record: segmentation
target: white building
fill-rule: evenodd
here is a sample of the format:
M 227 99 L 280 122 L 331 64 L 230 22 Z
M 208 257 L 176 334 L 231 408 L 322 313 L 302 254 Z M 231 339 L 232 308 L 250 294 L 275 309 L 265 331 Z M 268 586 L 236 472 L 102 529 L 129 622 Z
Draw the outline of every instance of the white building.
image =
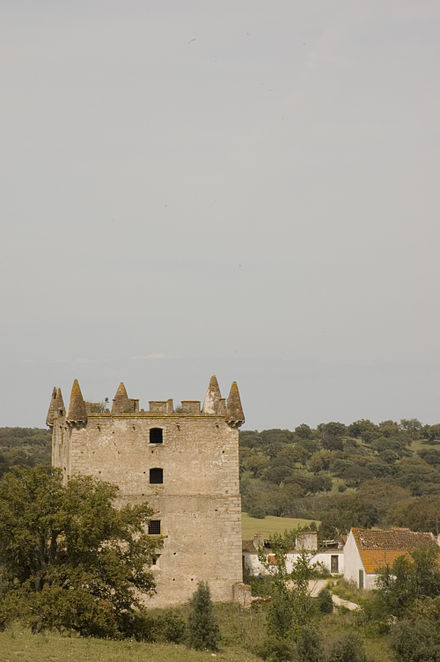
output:
M 372 589 L 376 587 L 377 570 L 392 565 L 397 558 L 404 555 L 409 556 L 411 551 L 418 547 L 438 543 L 432 533 L 414 532 L 404 528 L 394 528 L 388 531 L 352 528 L 344 548 L 344 578 L 362 589 Z
M 293 565 L 297 560 L 301 550 L 309 550 L 312 554 L 310 561 L 312 563 L 320 563 L 330 574 L 342 574 L 344 571 L 344 553 L 342 547 L 337 545 L 319 550 L 318 551 L 317 532 L 303 532 L 297 537 L 295 547 L 288 552 L 286 559 L 286 570 L 291 573 Z M 243 567 L 252 575 L 261 575 L 268 574 L 267 568 L 259 561 L 258 554 L 259 548 L 263 546 L 265 550 L 267 561 L 275 564 L 275 556 L 269 545 L 260 534 L 256 534 L 252 541 L 243 541 Z

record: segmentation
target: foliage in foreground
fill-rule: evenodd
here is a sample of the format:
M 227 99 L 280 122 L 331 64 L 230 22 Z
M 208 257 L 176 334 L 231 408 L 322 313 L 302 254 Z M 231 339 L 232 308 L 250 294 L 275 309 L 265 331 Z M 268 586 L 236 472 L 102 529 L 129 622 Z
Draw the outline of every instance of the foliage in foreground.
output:
M 219 628 L 214 613 L 208 584 L 205 582 L 199 582 L 198 586 L 191 600 L 191 609 L 188 620 L 188 645 L 193 648 L 200 650 L 208 649 L 214 651 L 218 650 L 220 635 Z
M 0 562 L 4 570 L 1 609 L 4 619 L 18 617 L 28 623 L 35 632 L 47 627 L 68 628 L 84 635 L 111 637 L 133 634 L 133 629 L 139 629 L 139 622 L 148 617 L 142 614 L 137 591 L 147 594 L 154 592 L 154 582 L 149 567 L 161 541 L 148 536 L 145 532 L 152 511 L 146 503 L 117 509 L 112 505 L 119 489 L 110 484 L 85 476 L 74 477 L 64 486 L 60 471 L 42 467 L 26 468 L 22 467 L 4 475 L 0 483 Z
M 363 642 L 359 634 L 355 632 L 349 632 L 335 642 L 330 653 L 329 662 L 367 662 L 367 658 Z
M 314 568 L 310 561 L 312 553 L 302 549 L 289 571 L 287 567 L 287 554 L 294 544 L 300 530 L 296 529 L 281 535 L 274 535 L 269 540 L 271 551 L 271 560 L 267 556 L 267 552 L 264 547 L 260 547 L 258 554 L 259 561 L 267 569 L 270 586 L 271 601 L 269 604 L 267 616 L 267 637 L 261 649 L 261 654 L 265 659 L 279 662 L 292 659 L 295 643 L 302 627 L 309 623 L 313 612 L 312 601 L 308 588 L 308 581 L 313 576 Z
M 364 606 L 366 619 L 379 632 L 390 631 L 392 647 L 399 662 L 440 662 L 440 634 L 438 626 L 440 619 L 440 583 L 439 550 L 436 544 L 413 550 L 410 558 L 402 556 L 397 559 L 391 568 L 385 568 L 379 573 L 378 586 L 375 595 L 366 601 Z

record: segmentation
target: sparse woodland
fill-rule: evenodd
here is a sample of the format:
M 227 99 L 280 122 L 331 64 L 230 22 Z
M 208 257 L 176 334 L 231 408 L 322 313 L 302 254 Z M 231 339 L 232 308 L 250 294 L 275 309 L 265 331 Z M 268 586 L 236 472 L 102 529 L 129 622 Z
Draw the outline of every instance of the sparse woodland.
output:
M 416 418 L 399 422 L 386 421 L 376 425 L 366 420 L 357 421 L 348 426 L 337 422 L 322 424 L 314 429 L 302 424 L 293 431 L 286 430 L 242 431 L 240 435 L 240 462 L 242 505 L 244 511 L 255 517 L 270 515 L 297 517 L 321 521 L 320 533 L 322 538 L 332 538 L 345 533 L 353 526 L 406 526 L 414 530 L 439 532 L 440 492 L 440 425 L 422 425 Z

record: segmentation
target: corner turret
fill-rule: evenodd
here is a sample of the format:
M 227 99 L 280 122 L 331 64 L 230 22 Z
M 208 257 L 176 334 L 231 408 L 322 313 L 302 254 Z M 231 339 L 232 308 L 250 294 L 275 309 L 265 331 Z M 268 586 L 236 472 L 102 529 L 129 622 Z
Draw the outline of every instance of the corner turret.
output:
M 207 392 L 205 398 L 202 410 L 203 414 L 219 414 L 219 406 L 221 398 L 221 394 L 216 376 L 214 374 L 210 380 Z
M 228 424 L 232 427 L 237 428 L 241 426 L 245 421 L 244 413 L 242 407 L 238 387 L 236 381 L 233 381 L 227 401 L 226 408 L 226 420 Z
M 54 387 L 46 420 L 46 425 L 49 427 L 53 427 L 54 421 L 56 418 L 61 417 L 65 415 L 65 408 L 63 400 L 62 395 L 61 389 L 58 387 Z
M 113 403 L 111 413 L 114 414 L 120 414 L 126 412 L 129 408 L 129 400 L 127 392 L 125 386 L 122 381 L 119 386 L 113 399 Z
M 88 419 L 85 402 L 82 395 L 79 384 L 76 378 L 73 383 L 69 405 L 69 409 L 66 421 L 71 424 L 86 424 Z

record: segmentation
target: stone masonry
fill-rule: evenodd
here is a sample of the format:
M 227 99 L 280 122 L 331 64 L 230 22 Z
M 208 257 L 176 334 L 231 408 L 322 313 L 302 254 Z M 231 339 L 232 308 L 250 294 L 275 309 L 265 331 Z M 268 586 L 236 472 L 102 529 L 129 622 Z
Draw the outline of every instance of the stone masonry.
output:
M 180 408 L 174 410 L 173 401 L 150 401 L 148 411 L 139 410 L 139 400 L 128 398 L 124 384 L 120 383 L 110 411 L 98 403 L 84 402 L 77 379 L 73 385 L 69 408 L 66 413 L 60 388 L 54 387 L 46 423 L 52 428 L 52 465 L 61 469 L 65 480 L 78 473 L 84 473 L 117 484 L 120 489 L 119 504 L 148 501 L 155 513 L 150 524 L 150 535 L 163 535 L 164 546 L 152 570 L 156 578 L 157 594 L 147 601 L 149 605 L 160 607 L 183 603 L 189 600 L 200 580 L 208 581 L 214 601 L 231 601 L 242 578 L 241 504 L 239 490 L 238 453 L 238 427 L 245 421 L 237 385 L 234 381 L 227 402 L 221 395 L 216 378 L 212 376 L 202 408 L 199 401 L 183 401 Z

